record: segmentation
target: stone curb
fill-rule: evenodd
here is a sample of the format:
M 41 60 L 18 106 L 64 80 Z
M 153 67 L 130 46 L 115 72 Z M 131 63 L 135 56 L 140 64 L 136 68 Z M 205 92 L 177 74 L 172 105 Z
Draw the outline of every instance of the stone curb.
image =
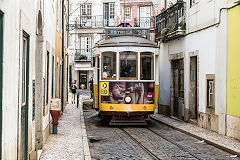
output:
M 89 147 L 87 135 L 85 124 L 83 113 L 83 106 L 82 97 L 80 96 L 79 104 L 80 110 L 80 119 L 82 134 L 83 143 L 82 146 L 83 144 L 83 149 L 84 159 L 87 160 L 91 160 L 91 157 Z
M 203 141 L 211 145 L 215 146 L 215 147 L 230 153 L 234 155 L 238 155 L 236 156 L 240 157 L 240 151 L 237 150 L 233 148 L 231 148 L 228 146 L 224 146 L 218 143 L 217 142 L 210 139 L 205 138 L 201 136 L 198 136 L 198 135 L 191 132 L 178 127 L 166 122 L 164 122 L 151 116 L 150 117 L 150 118 L 158 122 L 168 126 L 179 131 L 191 136 L 195 138 L 201 140 L 205 140 Z M 185 121 L 184 123 L 186 123 Z

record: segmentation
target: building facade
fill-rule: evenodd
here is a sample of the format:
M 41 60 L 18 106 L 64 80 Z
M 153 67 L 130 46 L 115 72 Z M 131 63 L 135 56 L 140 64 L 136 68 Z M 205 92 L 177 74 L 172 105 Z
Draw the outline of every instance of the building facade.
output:
M 63 83 L 63 80 L 58 80 L 55 76 L 56 61 L 55 63 L 57 49 L 56 44 L 56 28 L 57 10 L 63 6 L 56 6 L 61 0 L 49 1 L 44 1 L 40 0 L 32 1 L 27 0 L 19 1 L 9 0 L 11 1 L 0 1 L 0 57 L 1 65 L 0 70 L 1 74 L 0 83 L 1 87 L 0 96 L 0 123 L 0 142 L 1 148 L 0 153 L 0 159 L 36 159 L 38 151 L 42 149 L 43 144 L 46 140 L 50 132 L 50 128 L 51 120 L 49 112 L 51 98 L 56 97 L 56 87 L 53 85 L 57 82 Z
M 227 109 L 226 110 L 226 135 L 240 139 L 240 110 L 238 106 L 239 102 L 239 86 L 240 84 L 238 80 L 239 78 L 239 70 L 237 69 L 239 65 L 238 59 L 239 57 L 239 53 L 238 55 L 239 49 L 240 49 L 238 44 L 240 32 L 237 26 L 240 24 L 239 14 L 240 16 L 239 10 L 240 12 L 240 6 L 236 6 L 236 7 L 229 9 L 227 13 L 227 63 L 227 67 L 226 72 L 227 70 L 227 75 L 226 82 L 227 80 L 226 99 L 227 103 L 226 104 Z M 234 1 L 229 1 L 229 4 L 233 5 Z
M 197 1 L 192 0 L 186 1 L 170 1 L 159 1 L 159 14 L 156 19 L 156 38 L 160 47 L 160 85 L 159 112 L 167 115 L 174 116 L 202 127 L 222 134 L 229 135 L 229 126 L 231 118 L 228 114 L 229 108 L 227 102 L 229 103 L 227 93 L 228 86 L 227 81 L 228 70 L 227 69 L 228 46 L 227 41 L 229 41 L 229 13 L 236 4 L 225 1 Z M 234 118 L 239 117 L 234 114 Z M 234 105 L 230 107 L 234 108 Z
M 106 29 L 110 27 L 118 27 L 122 23 L 132 27 L 153 28 L 154 22 L 155 10 L 153 6 L 152 1 L 148 0 L 141 1 L 139 0 L 129 0 L 125 2 L 122 0 L 114 0 L 110 1 L 108 0 L 82 1 L 72 0 L 70 6 L 70 10 L 69 33 L 70 33 L 69 40 L 70 50 L 72 50 L 73 55 L 71 56 L 69 64 L 71 69 L 69 72 L 70 76 L 70 81 L 76 83 L 78 88 L 85 89 L 89 89 L 89 85 L 88 83 L 91 76 L 92 78 L 94 69 L 93 50 L 94 45 L 100 40 L 106 38 Z M 152 32 L 153 38 L 154 40 L 154 29 Z

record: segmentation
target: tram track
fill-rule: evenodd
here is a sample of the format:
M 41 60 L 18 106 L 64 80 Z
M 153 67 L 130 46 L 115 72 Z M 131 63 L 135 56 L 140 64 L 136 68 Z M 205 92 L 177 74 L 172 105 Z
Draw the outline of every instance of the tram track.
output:
M 139 146 L 151 157 L 152 157 L 153 160 L 162 160 L 159 158 L 149 150 L 141 143 L 130 134 L 122 128 L 118 128 L 121 130 L 132 140 Z
M 169 138 L 167 138 L 167 137 L 162 135 L 155 131 L 147 127 L 145 128 L 147 129 L 156 135 L 171 143 L 176 146 L 180 149 L 188 153 L 195 158 L 199 160 L 204 160 L 204 158 L 202 158 L 195 154 L 190 151 L 190 150 L 183 146 L 177 143 L 173 140 Z
M 190 151 L 190 150 L 183 146 L 177 143 L 173 140 L 164 136 L 157 132 L 147 127 L 146 128 L 155 134 L 159 136 L 169 142 L 180 148 L 182 150 L 189 153 L 191 155 L 196 158 L 200 160 L 204 160 L 204 158 L 202 158 L 195 154 Z M 172 126 L 169 126 L 151 117 L 150 119 L 158 123 L 162 123 L 160 124 L 170 127 Z
M 190 150 L 183 146 L 177 143 L 173 140 L 164 136 L 159 133 L 158 133 L 155 131 L 147 127 L 144 129 L 146 129 L 154 134 L 159 137 L 172 144 L 176 146 L 181 150 L 187 153 L 193 157 L 199 160 L 203 160 L 205 159 L 191 152 Z M 120 129 L 130 138 L 139 146 L 150 156 L 155 160 L 161 160 L 161 158 L 158 158 L 158 156 L 151 152 L 151 151 L 135 138 L 132 135 L 122 128 L 118 128 Z

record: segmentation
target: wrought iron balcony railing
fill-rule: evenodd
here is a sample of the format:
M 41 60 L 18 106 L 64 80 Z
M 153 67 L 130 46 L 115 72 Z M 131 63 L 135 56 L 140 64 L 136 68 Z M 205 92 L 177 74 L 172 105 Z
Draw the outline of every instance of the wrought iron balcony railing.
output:
M 163 11 L 163 12 L 156 16 L 156 40 L 161 42 L 165 42 L 181 37 L 185 35 L 186 27 L 185 16 L 186 18 L 185 4 L 186 3 L 182 1 L 178 1 L 178 2 L 169 8 Z
M 87 48 L 85 49 L 76 49 L 75 57 L 75 61 L 91 61 L 92 59 L 92 53 L 93 49 L 91 48 Z
M 153 17 L 141 17 L 135 18 L 132 20 L 125 20 L 121 19 L 116 16 L 115 17 L 111 19 L 105 18 L 105 17 L 101 15 L 102 16 L 87 16 L 83 18 L 79 18 L 81 19 L 77 21 L 70 21 L 68 25 L 67 24 L 67 29 L 69 30 L 85 28 L 94 28 L 113 27 L 118 27 L 121 22 L 127 22 L 133 27 L 141 27 L 154 28 L 155 22 L 155 18 Z

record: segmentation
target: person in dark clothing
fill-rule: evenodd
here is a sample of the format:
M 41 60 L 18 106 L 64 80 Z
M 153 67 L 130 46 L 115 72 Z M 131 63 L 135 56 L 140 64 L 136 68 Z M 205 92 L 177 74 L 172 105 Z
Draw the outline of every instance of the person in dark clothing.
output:
M 90 93 L 92 99 L 93 97 L 93 77 L 91 77 L 89 82 L 90 88 Z
M 77 88 L 75 84 L 73 83 L 72 82 L 71 89 L 70 87 L 72 94 L 72 105 L 74 103 L 75 104 L 76 90 Z

